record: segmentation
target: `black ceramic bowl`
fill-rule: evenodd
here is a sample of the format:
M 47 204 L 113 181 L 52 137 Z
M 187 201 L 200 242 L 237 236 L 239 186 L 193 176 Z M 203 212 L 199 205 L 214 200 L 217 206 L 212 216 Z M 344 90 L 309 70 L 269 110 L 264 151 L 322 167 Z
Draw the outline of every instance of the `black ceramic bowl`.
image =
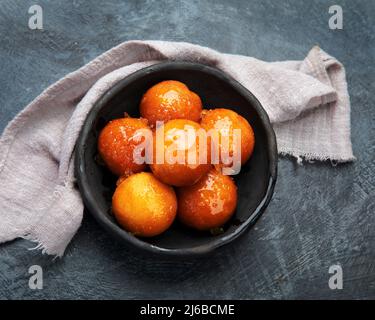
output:
M 210 252 L 219 247 L 230 242 L 236 238 L 252 225 L 265 209 L 271 199 L 277 175 L 277 150 L 275 136 L 267 115 L 258 100 L 246 89 L 236 81 L 219 70 L 199 64 L 183 62 L 165 62 L 142 69 L 127 77 L 108 90 L 96 104 L 90 112 L 84 124 L 76 146 L 75 166 L 78 183 L 85 205 L 101 225 L 111 234 L 131 246 L 151 252 L 176 256 L 200 255 Z M 163 80 L 178 80 L 184 83 L 201 97 L 205 108 L 230 108 L 246 118 L 254 130 L 256 140 L 254 152 L 249 161 L 242 167 L 241 172 L 233 177 L 238 187 L 238 203 L 236 211 L 232 218 L 224 227 L 224 232 L 217 235 L 193 231 L 184 227 L 177 221 L 164 233 L 156 237 L 145 239 L 138 238 L 124 230 L 117 224 L 111 213 L 111 198 L 115 188 L 116 178 L 103 166 L 97 160 L 97 141 L 99 132 L 109 120 L 123 116 L 125 112 L 134 117 L 139 117 L 139 104 L 142 96 L 148 88 Z

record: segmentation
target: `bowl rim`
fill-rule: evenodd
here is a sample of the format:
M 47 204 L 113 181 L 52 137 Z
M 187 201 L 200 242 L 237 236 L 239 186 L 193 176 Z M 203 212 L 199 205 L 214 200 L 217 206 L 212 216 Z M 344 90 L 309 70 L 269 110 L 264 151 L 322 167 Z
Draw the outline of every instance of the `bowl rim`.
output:
M 119 81 L 105 92 L 96 102 L 88 114 L 82 126 L 75 148 L 75 156 L 74 163 L 77 182 L 84 204 L 88 210 L 102 227 L 121 241 L 152 253 L 161 254 L 172 256 L 197 256 L 206 254 L 233 241 L 247 230 L 254 224 L 267 207 L 272 197 L 277 177 L 277 172 L 278 154 L 275 134 L 267 114 L 259 101 L 251 92 L 230 76 L 217 68 L 198 63 L 181 61 L 169 61 L 155 64 L 141 69 L 135 72 Z M 93 205 L 96 201 L 90 190 L 84 161 L 85 155 L 85 143 L 95 121 L 97 114 L 105 104 L 130 83 L 148 74 L 168 69 L 186 69 L 186 68 L 197 71 L 202 71 L 210 74 L 226 82 L 241 94 L 252 104 L 265 128 L 268 145 L 267 149 L 269 158 L 269 180 L 267 189 L 263 198 L 260 202 L 257 207 L 241 225 L 228 235 L 223 235 L 206 244 L 195 246 L 188 248 L 175 248 L 173 249 L 160 247 L 147 242 L 134 236 L 106 217 L 107 213 L 103 213 L 98 206 Z

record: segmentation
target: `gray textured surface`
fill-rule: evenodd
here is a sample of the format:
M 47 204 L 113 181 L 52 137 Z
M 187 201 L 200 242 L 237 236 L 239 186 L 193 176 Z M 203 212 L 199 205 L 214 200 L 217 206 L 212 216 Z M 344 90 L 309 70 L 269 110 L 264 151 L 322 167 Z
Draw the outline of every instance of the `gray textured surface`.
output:
M 333 1 L 342 5 L 344 13 L 344 30 L 333 31 L 328 28 L 328 8 L 332 1 L 266 1 L 262 0 L 246 1 L 225 0 L 193 1 L 41 1 L 0 1 L 0 131 L 29 102 L 50 84 L 120 42 L 131 39 L 161 39 L 193 42 L 227 52 L 249 55 L 268 60 L 302 59 L 313 44 L 317 44 L 343 62 L 346 66 L 352 105 L 352 139 L 358 162 L 332 167 L 330 163 L 299 166 L 289 159 L 281 159 L 279 163 L 279 177 L 273 201 L 255 227 L 232 246 L 224 248 L 209 258 L 177 262 L 140 256 L 130 252 L 107 235 L 88 214 L 63 259 L 53 261 L 48 257 L 26 249 L 32 246 L 28 241 L 18 240 L 0 246 L 0 298 L 268 298 L 375 298 L 375 159 L 375 99 L 373 94 L 375 87 L 375 1 Z M 37 2 L 44 8 L 44 31 L 32 31 L 27 28 L 29 6 Z M 331 291 L 328 286 L 328 266 L 338 263 L 342 265 L 344 274 L 344 290 Z M 44 267 L 44 289 L 33 291 L 28 288 L 28 267 L 38 263 Z

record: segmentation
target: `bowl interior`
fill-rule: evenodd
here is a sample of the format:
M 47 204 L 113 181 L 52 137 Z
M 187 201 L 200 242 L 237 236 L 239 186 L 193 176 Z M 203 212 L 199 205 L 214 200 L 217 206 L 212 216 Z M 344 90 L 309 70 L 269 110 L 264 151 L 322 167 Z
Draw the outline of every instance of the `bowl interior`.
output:
M 83 127 L 77 147 L 76 169 L 79 184 L 86 205 L 103 226 L 120 238 L 126 241 L 147 249 L 171 252 L 206 251 L 229 241 L 241 233 L 248 225 L 252 224 L 266 206 L 271 196 L 276 177 L 277 154 L 274 134 L 265 113 L 256 99 L 244 88 L 236 82 L 218 70 L 201 65 L 186 63 L 163 63 L 146 68 L 128 77 L 109 90 L 97 103 L 91 111 Z M 201 97 L 204 108 L 230 108 L 246 118 L 253 128 L 256 140 L 253 156 L 241 169 L 240 173 L 233 177 L 238 188 L 238 206 L 233 218 L 225 225 L 223 233 L 215 235 L 205 232 L 196 232 L 183 226 L 177 221 L 166 232 L 159 236 L 147 239 L 138 239 L 119 227 L 111 213 L 111 198 L 115 188 L 116 178 L 97 160 L 97 141 L 99 132 L 109 120 L 123 116 L 125 112 L 134 118 L 139 116 L 139 104 L 143 94 L 153 85 L 164 80 L 178 80 L 184 83 Z

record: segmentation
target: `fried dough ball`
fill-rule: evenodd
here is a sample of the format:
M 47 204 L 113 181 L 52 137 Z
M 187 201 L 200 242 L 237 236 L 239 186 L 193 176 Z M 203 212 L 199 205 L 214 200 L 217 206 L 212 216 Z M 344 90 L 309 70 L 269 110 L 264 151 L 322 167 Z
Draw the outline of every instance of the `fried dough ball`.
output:
M 202 113 L 201 126 L 208 131 L 213 129 L 218 131 L 218 139 L 216 140 L 219 145 L 218 147 L 219 155 L 219 161 L 221 165 L 227 167 L 232 165 L 230 158 L 234 156 L 235 147 L 238 152 L 240 148 L 236 146 L 236 140 L 234 137 L 234 129 L 239 129 L 241 137 L 241 155 L 240 160 L 243 165 L 251 156 L 254 149 L 255 139 L 253 129 L 246 119 L 235 112 L 228 109 L 220 108 L 218 109 L 204 110 Z M 222 152 L 228 156 L 224 158 L 222 156 Z
M 127 117 L 110 121 L 102 130 L 100 133 L 98 141 L 98 149 L 101 157 L 106 165 L 115 175 L 122 176 L 127 176 L 131 174 L 140 172 L 146 169 L 146 163 L 138 164 L 136 162 L 133 153 L 134 149 L 143 141 L 138 141 L 136 135 L 140 132 L 137 130 L 150 130 L 147 125 L 147 120 Z
M 163 182 L 175 186 L 185 186 L 194 184 L 205 174 L 211 169 L 210 158 L 210 147 L 205 138 L 203 140 L 199 137 L 205 132 L 198 123 L 189 120 L 181 119 L 169 120 L 166 124 L 156 128 L 154 135 L 153 162 L 150 166 L 152 171 L 157 178 Z
M 144 237 L 152 237 L 160 234 L 170 227 L 175 218 L 177 209 L 177 200 L 173 188 L 159 181 L 152 173 L 146 172 L 136 174 L 132 175 L 121 182 L 114 193 L 112 201 L 112 210 L 119 224 L 126 230 L 137 236 Z
M 159 83 L 150 88 L 144 95 L 140 104 L 140 112 L 142 117 L 147 119 L 151 127 L 155 126 L 156 121 L 162 121 L 166 122 L 173 119 L 186 119 L 194 121 L 199 121 L 202 108 L 202 103 L 200 97 L 195 93 L 189 90 L 189 88 L 184 84 L 178 81 L 168 80 Z
M 178 217 L 183 224 L 198 230 L 208 230 L 220 227 L 227 222 L 234 213 L 237 203 L 237 187 L 230 177 L 222 174 L 215 169 L 211 169 L 206 175 L 195 184 L 191 186 L 179 188 L 177 192 L 178 198 Z

